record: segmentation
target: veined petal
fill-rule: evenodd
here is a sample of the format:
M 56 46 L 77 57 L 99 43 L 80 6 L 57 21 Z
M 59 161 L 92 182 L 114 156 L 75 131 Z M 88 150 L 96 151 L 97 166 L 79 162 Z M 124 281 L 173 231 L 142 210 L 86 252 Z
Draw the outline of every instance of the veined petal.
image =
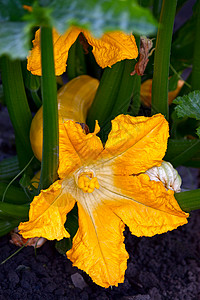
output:
M 110 207 L 110 208 L 117 216 L 121 218 L 124 223 L 128 225 L 132 233 L 137 236 L 152 236 L 156 234 L 160 234 L 176 228 L 187 223 L 188 214 L 181 210 L 174 196 L 174 192 L 171 190 L 167 191 L 161 182 L 151 181 L 148 176 L 149 175 L 143 174 L 136 176 L 105 176 L 105 174 L 101 175 L 96 172 L 98 179 L 98 181 L 105 194 L 103 203 Z
M 60 240 L 65 237 L 67 238 L 71 235 L 64 229 L 64 224 L 66 220 L 66 215 L 73 207 L 75 203 L 75 200 L 69 192 L 71 184 L 69 179 L 66 190 L 62 185 L 62 181 L 57 181 L 52 184 L 48 189 L 42 190 L 40 194 L 34 198 L 30 206 L 29 217 L 29 221 L 22 223 L 20 223 L 19 228 L 20 233 L 24 238 L 41 237 L 51 240 L 55 239 Z M 75 181 L 71 180 L 72 184 Z
M 102 160 L 99 160 L 99 168 L 103 163 L 112 169 L 112 173 L 119 175 L 128 175 L 141 173 L 154 166 L 158 166 L 162 163 L 162 159 L 165 153 L 167 146 L 167 141 L 169 134 L 168 124 L 164 117 L 160 113 L 151 117 L 134 117 L 127 115 L 120 115 L 112 121 L 112 129 L 109 135 L 103 152 L 101 156 Z
M 84 30 L 83 31 L 83 32 L 88 42 L 92 47 L 93 45 L 93 49 L 92 51 L 98 64 L 103 68 L 107 67 L 108 66 L 110 67 L 117 62 L 126 59 L 133 59 L 137 58 L 138 54 L 138 49 L 135 40 L 134 36 L 130 34 L 130 35 L 124 33 L 120 31 L 116 31 L 107 33 L 102 36 L 102 37 L 98 39 L 93 37 L 88 31 Z
M 68 51 L 71 46 L 76 40 L 81 31 L 76 27 L 71 27 L 62 35 L 60 35 L 54 28 L 53 31 L 53 36 L 54 52 L 55 74 L 58 76 L 64 73 L 66 69 L 66 64 L 68 56 Z M 41 64 L 41 58 L 40 37 L 40 30 L 41 29 L 37 30 L 35 34 L 35 38 L 33 41 L 33 48 L 30 53 L 28 60 L 27 68 L 32 74 L 41 76 L 42 75 Z
M 103 146 L 101 140 L 96 135 L 99 131 L 98 123 L 96 123 L 95 129 L 93 133 L 85 134 L 83 129 L 82 129 L 81 125 L 73 121 L 69 120 L 59 125 L 59 166 L 58 173 L 61 179 L 65 177 L 69 174 L 74 171 L 78 168 L 95 160 L 103 150 Z
M 128 254 L 125 249 L 123 232 L 124 230 L 124 224 L 109 208 L 98 203 L 102 193 L 97 190 L 91 194 L 88 193 L 78 197 L 81 200 L 78 202 L 79 222 L 79 228 L 73 240 L 73 244 L 72 249 L 67 252 L 67 257 L 72 261 L 74 265 L 88 273 L 95 283 L 106 288 L 111 285 L 116 286 L 124 281 L 124 275 L 127 265 Z

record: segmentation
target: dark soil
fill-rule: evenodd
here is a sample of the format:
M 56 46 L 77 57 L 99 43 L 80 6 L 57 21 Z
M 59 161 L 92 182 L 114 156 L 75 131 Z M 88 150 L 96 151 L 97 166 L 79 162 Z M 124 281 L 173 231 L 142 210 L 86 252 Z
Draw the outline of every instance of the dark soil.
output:
M 127 269 L 124 283 L 116 287 L 111 287 L 107 289 L 102 288 L 93 283 L 87 274 L 72 266 L 71 262 L 64 256 L 58 253 L 54 246 L 54 242 L 47 242 L 39 249 L 35 251 L 33 247 L 28 247 L 23 249 L 16 255 L 0 266 L 0 300 L 31 299 L 31 300 L 56 299 L 60 300 L 71 299 L 80 299 L 85 300 L 89 299 L 104 300 L 112 299 L 133 300 L 160 300 L 164 299 L 177 300 L 185 300 L 200 299 L 200 211 L 196 211 L 191 213 L 188 224 L 173 231 L 150 238 L 138 238 L 131 235 L 127 227 L 125 233 L 125 240 L 126 248 L 130 256 Z M 2 108 L 0 112 L 1 127 L 0 129 L 1 133 L 6 132 L 6 137 L 1 134 L 0 143 L 0 159 L 13 154 L 14 150 L 14 136 L 7 118 L 7 112 Z M 19 248 L 9 242 L 10 236 L 8 235 L 0 238 L 0 263 L 4 260 L 19 249 Z M 198 184 L 198 170 L 182 168 L 180 170 L 184 178 L 183 185 L 187 188 L 197 188 Z
M 188 224 L 176 230 L 150 238 L 137 238 L 133 236 L 126 229 L 125 234 L 126 238 L 125 241 L 127 250 L 130 256 L 127 269 L 124 283 L 116 287 L 105 289 L 94 284 L 86 274 L 71 265 L 70 261 L 55 250 L 53 242 L 48 242 L 35 252 L 33 247 L 24 248 L 17 254 L 0 267 L 0 299 L 12 300 L 17 299 L 30 299 L 34 300 L 53 299 L 57 299 L 61 300 L 68 299 L 89 299 L 106 300 L 111 299 L 134 300 L 160 300 L 164 299 L 177 300 L 184 300 L 200 299 L 200 210 L 192 213 Z M 5 236 L 0 239 L 0 261 L 2 261 L 17 250 L 17 247 L 9 243 L 9 236 Z

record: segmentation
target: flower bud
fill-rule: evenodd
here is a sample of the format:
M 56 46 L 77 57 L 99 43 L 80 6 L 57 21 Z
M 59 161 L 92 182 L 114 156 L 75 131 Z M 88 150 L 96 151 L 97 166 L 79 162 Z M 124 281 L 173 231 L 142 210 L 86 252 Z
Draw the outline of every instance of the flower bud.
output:
M 175 192 L 180 192 L 181 190 L 180 186 L 181 186 L 182 181 L 176 169 L 174 169 L 170 162 L 163 161 L 160 167 L 153 167 L 147 170 L 145 173 L 146 174 L 149 176 L 150 180 L 159 181 L 161 181 L 167 190 L 170 189 L 174 191 Z

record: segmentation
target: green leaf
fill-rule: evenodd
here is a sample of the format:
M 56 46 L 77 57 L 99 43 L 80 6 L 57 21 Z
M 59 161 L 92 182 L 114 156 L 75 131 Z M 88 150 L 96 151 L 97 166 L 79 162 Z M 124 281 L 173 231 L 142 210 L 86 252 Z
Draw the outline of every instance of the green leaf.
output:
M 27 31 L 27 24 L 24 22 L 16 22 L 2 21 L 4 22 L 0 22 L 0 56 L 5 55 L 3 54 L 10 56 L 10 58 L 15 59 L 20 58 L 18 59 L 23 59 L 27 57 L 29 49 L 29 35 Z
M 72 25 L 76 25 L 91 30 L 95 36 L 101 36 L 105 31 L 116 30 L 121 30 L 129 33 L 132 32 L 139 35 L 147 35 L 156 33 L 157 22 L 152 15 L 149 9 L 139 5 L 136 0 L 129 1 L 129 0 L 118 1 L 112 0 L 97 0 L 76 0 L 72 1 L 66 0 L 40 0 L 38 5 L 32 1 L 12 0 L 5 0 L 0 2 L 0 56 L 4 54 L 9 56 L 13 59 L 19 58 L 21 59 L 26 58 L 30 47 L 31 29 L 37 26 L 44 26 L 48 25 L 53 26 L 61 33 L 63 33 Z M 33 10 L 29 12 L 23 8 L 24 4 L 32 6 Z
M 0 21 L 18 21 L 22 19 L 22 18 L 26 12 L 26 11 L 23 7 L 23 5 L 32 5 L 33 1 L 21 0 L 1 0 L 0 3 Z
M 175 108 L 175 110 L 179 118 L 184 117 L 188 117 L 193 118 L 197 120 L 200 120 L 200 91 L 194 91 L 186 95 L 185 95 L 181 97 L 177 97 L 173 102 L 174 104 L 178 104 L 177 105 Z
M 67 0 L 41 0 L 40 3 L 45 6 L 48 6 L 52 11 L 53 25 L 57 28 L 59 32 L 64 33 L 69 26 L 73 24 L 91 30 L 95 36 L 100 36 L 103 32 L 113 30 L 119 29 L 126 32 L 132 32 L 139 35 L 143 34 L 148 35 L 156 32 L 157 22 L 151 14 L 150 10 L 139 5 L 136 0 L 129 1 L 129 0 L 118 1 L 112 0 L 73 0 L 75 1 Z

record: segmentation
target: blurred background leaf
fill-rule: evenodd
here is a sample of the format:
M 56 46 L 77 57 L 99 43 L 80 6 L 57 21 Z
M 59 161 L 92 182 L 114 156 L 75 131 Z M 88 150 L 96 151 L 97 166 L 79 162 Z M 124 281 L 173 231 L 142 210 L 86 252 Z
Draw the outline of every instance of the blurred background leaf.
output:
M 38 4 L 32 1 L 12 0 L 6 1 L 4 0 L 0 2 L 0 56 L 4 54 L 8 55 L 13 59 L 19 58 L 21 59 L 26 57 L 31 46 L 32 29 L 37 26 L 40 26 L 48 24 L 56 28 L 61 33 L 63 33 L 72 25 L 80 26 L 87 29 L 91 30 L 96 37 L 101 36 L 104 32 L 112 30 L 121 30 L 129 33 L 132 32 L 139 35 L 147 35 L 156 33 L 157 25 L 157 21 L 153 16 L 149 8 L 141 7 L 136 0 L 129 1 L 129 0 L 118 1 L 110 0 L 104 1 L 106 0 L 77 0 L 73 1 L 65 0 L 40 0 Z M 22 7 L 23 5 L 31 5 L 33 9 L 31 13 Z
M 126 32 L 132 32 L 139 35 L 146 34 L 146 35 L 156 33 L 157 22 L 148 8 L 141 7 L 136 0 L 129 1 L 129 0 L 118 1 L 112 0 L 76 0 L 72 1 L 68 0 L 41 0 L 39 4 L 49 7 L 52 11 L 53 25 L 57 28 L 59 32 L 64 33 L 71 24 L 90 29 L 95 36 L 100 36 L 103 32 L 111 30 L 122 30 Z

